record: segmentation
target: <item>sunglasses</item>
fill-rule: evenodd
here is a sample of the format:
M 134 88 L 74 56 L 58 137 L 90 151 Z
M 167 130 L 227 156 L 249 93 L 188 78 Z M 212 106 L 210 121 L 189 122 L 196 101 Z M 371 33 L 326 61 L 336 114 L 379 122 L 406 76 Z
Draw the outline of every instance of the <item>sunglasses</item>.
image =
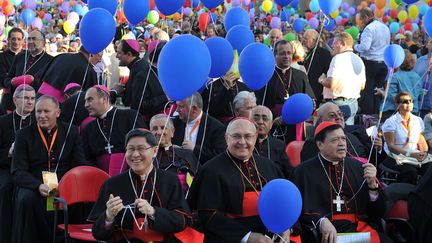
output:
M 405 100 L 401 100 L 400 99 L 399 104 L 409 104 L 413 103 L 413 100 L 411 99 L 403 99 Z

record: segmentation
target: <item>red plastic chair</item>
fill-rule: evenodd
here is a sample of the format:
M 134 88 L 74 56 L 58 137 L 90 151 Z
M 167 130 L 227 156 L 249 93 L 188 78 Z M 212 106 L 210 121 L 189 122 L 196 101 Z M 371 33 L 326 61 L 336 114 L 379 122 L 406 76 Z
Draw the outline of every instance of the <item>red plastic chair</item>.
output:
M 294 167 L 298 166 L 301 162 L 301 153 L 304 143 L 304 141 L 293 141 L 289 143 L 286 148 L 286 153 L 289 159 L 292 166 Z
M 55 215 L 55 225 L 57 225 L 57 210 L 60 203 L 64 211 L 64 224 L 59 224 L 58 228 L 64 231 L 66 242 L 70 238 L 78 240 L 91 241 L 96 242 L 91 232 L 92 224 L 68 224 L 68 205 L 79 203 L 92 202 L 96 202 L 100 188 L 105 181 L 109 178 L 108 174 L 99 168 L 88 166 L 79 166 L 72 169 L 65 174 L 60 181 L 57 189 L 58 197 L 55 197 L 54 205 L 56 210 Z

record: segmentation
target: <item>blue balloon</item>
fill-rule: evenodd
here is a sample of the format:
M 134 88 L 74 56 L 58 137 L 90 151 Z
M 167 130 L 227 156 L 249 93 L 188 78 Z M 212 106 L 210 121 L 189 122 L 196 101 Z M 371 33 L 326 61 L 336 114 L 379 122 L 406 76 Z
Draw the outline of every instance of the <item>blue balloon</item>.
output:
M 328 32 L 332 31 L 335 25 L 335 21 L 333 19 L 329 19 L 328 23 L 326 23 L 325 27 L 327 31 L 330 31 Z
M 269 182 L 263 187 L 258 200 L 258 209 L 259 215 L 263 223 L 271 232 L 280 234 L 292 227 L 299 217 L 302 210 L 302 197 L 298 188 L 291 182 L 285 179 L 274 179 Z
M 123 8 L 125 16 L 129 23 L 136 25 L 142 21 L 147 17 L 148 13 L 150 10 L 150 2 L 145 0 L 146 1 L 140 0 L 124 0 Z
M 211 9 L 215 8 L 222 4 L 225 1 L 223 0 L 201 0 L 201 2 L 206 8 Z
M 424 3 L 420 6 L 419 11 L 419 13 L 422 15 L 424 15 L 427 11 L 429 8 L 429 6 L 425 3 Z
M 232 47 L 230 43 L 225 39 L 221 37 L 211 37 L 205 41 L 210 53 L 211 57 L 211 69 L 209 75 L 209 77 L 213 78 L 217 78 L 222 76 L 227 73 L 231 66 L 233 62 L 234 58 L 234 52 Z
M 254 43 L 254 36 L 252 32 L 248 27 L 242 25 L 238 25 L 233 27 L 227 32 L 226 38 L 231 44 L 234 50 L 237 50 L 238 54 L 240 55 L 244 48 L 248 45 L 252 43 Z
M 192 0 L 192 7 L 194 8 L 198 7 L 198 6 L 200 2 L 199 0 Z
M 78 13 L 79 15 L 83 15 L 83 6 L 79 4 L 76 4 L 74 8 L 74 11 Z
M 279 6 L 284 7 L 290 4 L 293 0 L 275 0 L 275 1 Z
M 293 25 L 293 29 L 294 29 L 296 33 L 298 33 L 302 32 L 305 26 L 305 22 L 301 19 L 295 19 Z
M 432 8 L 429 8 L 424 16 L 424 27 L 430 38 L 431 36 L 432 38 L 432 20 L 431 22 L 432 16 Z
M 335 11 L 339 8 L 342 2 L 342 0 L 318 0 L 319 4 L 319 5 L 321 9 L 325 14 L 329 15 Z
M 21 16 L 23 21 L 26 26 L 32 25 L 31 24 L 33 21 L 35 17 L 35 12 L 32 10 L 27 8 L 22 11 L 22 16 Z
M 311 98 L 307 95 L 303 93 L 296 93 L 288 98 L 285 102 L 282 108 L 282 118 L 285 123 L 290 124 L 297 124 L 305 121 L 312 115 L 314 106 Z
M 402 0 L 407 4 L 412 4 L 417 2 L 420 0 Z
M 80 23 L 79 32 L 82 43 L 84 47 L 89 53 L 93 54 L 97 54 L 102 51 L 110 44 L 114 37 L 116 30 L 116 24 L 114 19 L 110 12 L 104 9 L 100 8 L 94 8 L 86 13 L 82 19 Z
M 387 46 L 384 51 L 384 61 L 389 68 L 394 68 L 392 69 L 399 67 L 403 62 L 405 58 L 405 54 L 403 49 L 400 45 L 394 44 Z
M 266 85 L 272 77 L 274 70 L 275 66 L 275 62 L 273 54 L 271 50 L 265 45 L 261 43 L 254 43 L 247 46 L 240 55 L 239 62 L 239 68 L 240 74 L 244 83 L 251 89 L 255 91 L 260 89 Z
M 164 0 L 154 0 L 156 6 L 159 11 L 165 15 L 171 15 L 177 12 L 182 7 L 185 2 L 185 0 L 168 0 L 170 1 Z M 146 0 L 145 0 L 145 2 L 150 2 Z
M 293 0 L 289 5 L 294 9 L 298 9 L 299 0 Z
M 284 7 L 280 13 L 280 17 L 282 21 L 289 21 L 290 19 L 291 14 L 289 10 L 285 8 Z
M 161 84 L 168 97 L 175 101 L 180 101 L 190 96 L 204 85 L 208 78 L 211 67 L 211 56 L 207 47 L 203 41 L 192 35 L 188 34 L 186 35 L 182 35 L 172 39 L 162 49 L 158 62 L 158 73 Z
M 116 13 L 117 7 L 117 1 L 115 0 L 88 0 L 88 6 L 90 10 L 96 8 L 101 8 L 105 9 L 111 13 L 113 17 Z
M 248 27 L 250 23 L 250 19 L 249 15 L 247 11 L 240 7 L 233 7 L 226 13 L 224 23 L 225 30 L 228 31 L 233 27 L 237 25 L 242 25 Z
M 318 1 L 319 0 L 313 0 L 309 3 L 309 7 L 311 11 L 311 12 L 315 13 L 319 11 L 320 7 Z
M 218 17 L 217 16 L 215 13 L 210 12 L 209 14 L 210 16 L 210 23 L 216 23 Z
M 398 22 L 392 22 L 389 27 L 391 33 L 393 34 L 397 34 L 399 30 L 400 27 Z

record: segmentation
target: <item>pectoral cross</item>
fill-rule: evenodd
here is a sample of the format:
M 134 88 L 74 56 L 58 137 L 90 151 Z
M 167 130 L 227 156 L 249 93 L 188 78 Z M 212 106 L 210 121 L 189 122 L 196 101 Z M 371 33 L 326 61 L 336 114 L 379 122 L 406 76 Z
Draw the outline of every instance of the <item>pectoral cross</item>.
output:
M 107 150 L 108 154 L 111 154 L 112 153 L 111 148 L 115 147 L 109 143 L 108 143 L 106 147 L 103 147 Z
M 333 204 L 336 204 L 336 210 L 337 212 L 341 212 L 341 205 L 345 204 L 344 203 L 344 202 L 339 195 L 337 195 L 335 200 L 333 200 Z

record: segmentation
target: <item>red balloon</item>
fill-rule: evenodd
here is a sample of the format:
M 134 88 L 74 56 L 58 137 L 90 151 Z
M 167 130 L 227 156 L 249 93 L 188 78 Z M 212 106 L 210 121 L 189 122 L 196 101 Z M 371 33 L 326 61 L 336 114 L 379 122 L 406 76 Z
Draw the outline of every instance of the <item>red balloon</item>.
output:
M 309 13 L 306 15 L 306 19 L 309 20 L 314 17 L 314 14 L 313 13 Z
M 408 18 L 407 18 L 405 22 L 405 23 L 409 23 L 412 24 L 412 20 Z
M 206 29 L 210 21 L 210 15 L 207 13 L 202 13 L 199 17 L 198 21 L 199 23 L 199 28 L 201 32 L 205 32 Z
M 191 5 L 190 0 L 186 0 L 183 6 L 184 8 L 187 7 L 191 7 Z
M 153 10 L 155 6 L 154 0 L 150 0 L 150 10 Z
M 387 16 L 383 16 L 382 19 L 383 22 L 386 23 L 388 22 L 388 17 Z
M 405 23 L 404 27 L 405 31 L 412 31 L 413 29 L 413 27 L 411 23 Z
M 24 4 L 21 5 L 23 10 L 24 9 L 26 8 L 26 4 L 22 3 Z
M 281 8 L 278 4 L 277 7 L 278 11 L 281 11 L 282 10 L 282 6 Z
M 392 19 L 395 19 L 396 18 L 398 13 L 397 10 L 390 10 L 389 15 Z
M 266 20 L 269 24 L 271 22 L 272 18 L 272 16 L 270 15 L 268 15 L 266 16 Z
M 5 15 L 9 15 L 13 12 L 14 8 L 13 4 L 8 0 L 7 0 L 3 2 L 2 7 L 3 12 Z
M 345 18 L 343 18 L 342 20 L 341 18 L 340 26 L 344 26 L 344 24 L 349 20 Z
M 432 6 L 432 2 L 431 0 L 428 4 L 431 8 Z

